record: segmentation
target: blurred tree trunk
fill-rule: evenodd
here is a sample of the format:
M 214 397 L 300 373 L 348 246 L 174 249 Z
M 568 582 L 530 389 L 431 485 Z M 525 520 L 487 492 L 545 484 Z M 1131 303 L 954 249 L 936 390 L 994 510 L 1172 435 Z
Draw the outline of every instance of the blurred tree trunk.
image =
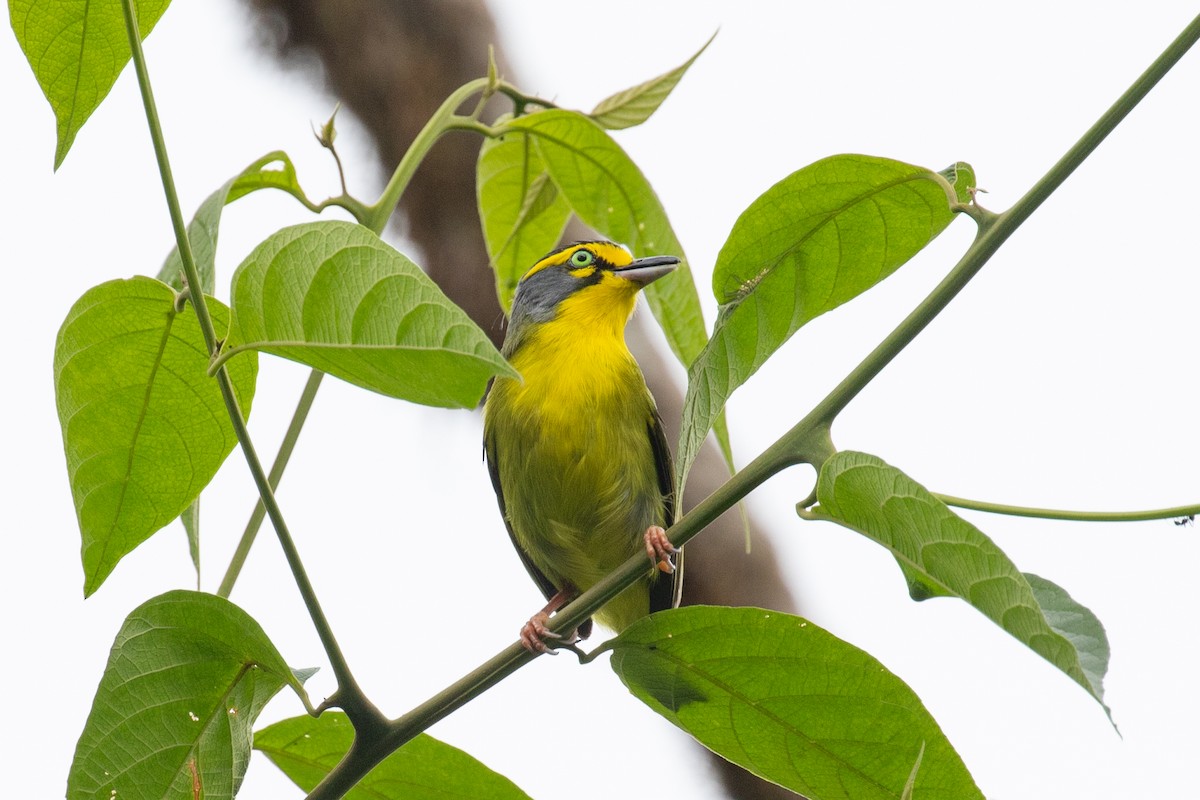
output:
M 375 142 L 382 172 L 389 175 L 427 119 L 453 89 L 486 73 L 488 45 L 499 43 L 494 24 L 482 0 L 245 0 L 259 12 L 265 44 L 286 62 L 305 67 L 315 54 L 323 70 L 309 72 L 368 128 Z M 420 168 L 400 204 L 404 235 L 421 248 L 425 270 L 498 344 L 503 337 L 502 319 L 477 214 L 474 167 L 480 141 L 474 134 L 455 133 L 440 141 Z M 771 542 L 756 530 L 752 554 L 745 554 L 740 516 L 734 509 L 688 546 L 684 603 L 693 604 L 756 605 L 788 611 L 795 605 L 778 571 Z M 629 343 L 643 367 L 666 424 L 669 442 L 677 439 L 683 392 L 670 379 L 661 351 L 652 344 L 645 319 L 630 326 Z M 716 756 L 711 759 L 731 797 L 753 800 L 793 797 L 797 795 L 754 777 Z M 726 480 L 728 472 L 711 441 L 695 463 L 684 500 L 686 510 Z M 497 49 L 502 74 L 512 77 Z

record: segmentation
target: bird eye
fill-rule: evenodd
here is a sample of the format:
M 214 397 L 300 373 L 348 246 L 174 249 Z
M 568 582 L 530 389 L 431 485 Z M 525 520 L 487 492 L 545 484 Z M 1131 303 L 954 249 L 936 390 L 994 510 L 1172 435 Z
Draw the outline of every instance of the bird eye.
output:
M 572 267 L 579 268 L 590 266 L 595 262 L 595 255 L 589 251 L 581 249 L 575 252 L 570 258 L 570 263 Z

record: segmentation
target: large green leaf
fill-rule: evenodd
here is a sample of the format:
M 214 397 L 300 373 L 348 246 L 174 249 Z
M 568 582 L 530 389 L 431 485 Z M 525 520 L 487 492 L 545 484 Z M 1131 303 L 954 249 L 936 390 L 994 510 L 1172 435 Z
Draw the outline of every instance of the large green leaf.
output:
M 617 93 L 601 101 L 589 115 L 597 124 L 608 130 L 624 129 L 641 124 L 653 114 L 676 86 L 690 67 L 711 43 L 715 37 L 716 33 L 690 58 L 680 66 L 663 74 L 630 88 Z
M 60 166 L 82 126 L 107 95 L 130 57 L 129 43 L 121 2 L 90 2 L 86 0 L 9 0 L 10 21 L 17 39 L 56 117 L 57 139 L 54 167 Z M 169 5 L 169 0 L 135 0 L 138 29 L 144 40 Z
M 346 800 L 383 800 L 390 798 L 409 800 L 445 800 L 487 798 L 499 800 L 521 800 L 529 797 L 507 778 L 494 772 L 466 753 L 425 734 L 421 734 L 387 757 L 345 795 Z M 257 732 L 254 737 L 254 748 L 262 752 L 305 792 L 310 792 L 346 754 L 354 738 L 353 728 L 345 714 L 325 711 L 319 718 L 304 716 L 284 720 Z
M 477 196 L 484 237 L 491 263 L 496 273 L 497 291 L 502 308 L 507 312 L 520 279 L 533 264 L 556 246 L 569 219 L 571 210 L 547 174 L 533 142 L 526 133 L 513 132 L 498 138 L 486 140 L 481 148 L 477 164 Z
M 233 321 L 224 356 L 255 349 L 295 360 L 373 391 L 423 404 L 447 407 L 475 407 L 493 374 L 517 376 L 481 330 L 416 265 L 361 225 L 327 220 L 281 229 L 259 245 L 235 271 L 232 291 Z
M 301 685 L 256 621 L 226 599 L 196 592 L 173 591 L 148 601 L 130 614 L 117 636 L 76 751 L 68 779 L 68 799 L 116 798 L 120 800 L 203 797 L 209 800 L 234 797 L 250 756 L 253 723 L 266 702 L 287 684 L 304 697 Z
M 125 554 L 182 513 L 206 485 L 237 442 L 217 382 L 208 375 L 209 357 L 191 304 L 175 309 L 176 293 L 166 285 L 146 277 L 104 283 L 85 293 L 69 312 L 57 336 L 54 365 L 55 387 L 71 488 L 82 537 L 85 596 L 95 591 Z M 258 365 L 253 358 L 231 366 L 229 374 L 243 414 L 249 413 Z M 207 303 L 219 332 L 228 326 L 228 309 L 211 297 Z
M 215 191 L 200 205 L 186 230 L 204 294 L 212 294 L 215 290 L 215 257 L 220 221 L 224 206 L 259 189 L 268 188 L 280 189 L 303 198 L 290 158 L 283 151 L 275 151 L 258 159 Z M 173 247 L 158 275 L 158 279 L 178 290 L 183 290 L 183 267 L 178 247 Z
M 867 800 L 902 797 L 919 758 L 912 796 L 929 800 L 966 800 L 983 797 L 962 761 L 914 692 L 871 656 L 801 618 L 763 609 L 692 606 L 655 614 L 632 625 L 606 646 L 612 650 L 611 666 L 635 696 L 716 753 L 762 777 L 816 800 Z
M 833 455 L 821 468 L 817 488 L 818 505 L 804 516 L 835 522 L 860 533 L 888 548 L 903 568 L 914 599 L 949 596 L 960 597 L 1082 686 L 1104 707 L 1102 677 L 1107 665 L 1107 643 L 1098 620 L 1057 586 L 1034 576 L 1035 588 L 995 543 L 904 473 L 869 454 L 845 451 Z
M 957 165 L 943 174 L 888 159 L 856 155 L 828 157 L 789 175 L 754 201 L 738 219 L 718 256 L 713 278 L 714 294 L 721 305 L 711 340 L 690 366 L 677 459 L 680 486 L 707 433 L 734 391 L 805 323 L 864 292 L 891 274 L 939 234 L 954 217 L 953 204 L 962 202 L 970 187 L 965 182 L 974 176 L 965 165 Z
M 635 257 L 674 255 L 683 261 L 674 273 L 649 285 L 645 292 L 651 308 L 659 322 L 674 353 L 686 367 L 703 348 L 707 334 L 694 281 L 682 247 L 661 204 L 642 172 L 602 128 L 583 114 L 558 109 L 539 112 L 509 122 L 506 128 L 534 136 L 543 165 L 559 191 L 579 218 L 602 235 L 627 246 Z

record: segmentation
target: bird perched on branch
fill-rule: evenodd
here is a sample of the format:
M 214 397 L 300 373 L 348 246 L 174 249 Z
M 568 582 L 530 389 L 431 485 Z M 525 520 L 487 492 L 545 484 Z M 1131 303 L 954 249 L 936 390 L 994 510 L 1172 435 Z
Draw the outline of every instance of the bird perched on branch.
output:
M 594 616 L 616 632 L 648 613 L 677 605 L 682 581 L 682 561 L 676 568 L 664 527 L 672 521 L 674 506 L 672 465 L 658 413 L 641 371 L 625 343 L 624 330 L 641 288 L 673 271 L 680 259 L 668 256 L 633 259 L 625 249 L 610 242 L 580 242 L 551 253 L 533 265 L 518 284 L 502 353 L 522 375 L 522 380 L 496 377 L 485 402 L 484 451 L 502 515 L 522 562 L 549 602 L 522 627 L 521 642 L 532 652 L 546 652 L 556 636 L 548 629 L 549 616 L 643 548 L 655 565 L 642 579 L 603 606 Z M 590 633 L 590 620 L 567 640 Z

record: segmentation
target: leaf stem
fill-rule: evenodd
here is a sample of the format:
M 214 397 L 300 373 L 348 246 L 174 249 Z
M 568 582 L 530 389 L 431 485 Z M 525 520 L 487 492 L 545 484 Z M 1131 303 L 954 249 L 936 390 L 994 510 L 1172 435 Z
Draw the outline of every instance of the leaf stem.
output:
M 1050 509 L 1008 505 L 933 493 L 935 497 L 950 506 L 996 514 L 1067 521 L 1104 522 L 1129 522 L 1187 518 L 1200 514 L 1200 503 L 1159 509 L 1128 511 L 1087 511 Z
M 381 234 L 418 166 L 434 143 L 455 120 L 470 119 L 457 116 L 455 112 L 471 95 L 487 90 L 491 81 L 485 77 L 467 83 L 451 93 L 417 135 L 401 160 L 376 203 L 365 207 L 363 216 L 358 219 L 363 225 L 377 234 Z
M 396 168 L 376 203 L 361 207 L 355 215 L 359 222 L 377 234 L 381 234 L 417 168 L 435 142 L 448 130 L 470 130 L 489 137 L 500 135 L 504 129 L 491 127 L 478 120 L 488 99 L 495 93 L 503 94 L 513 100 L 519 110 L 527 104 L 534 104 L 547 108 L 554 108 L 552 103 L 523 93 L 511 84 L 488 76 L 468 82 L 451 93 L 417 135 Z M 481 98 L 469 115 L 459 115 L 456 110 L 477 92 Z
M 150 82 L 137 24 L 134 0 L 123 0 L 122 5 L 131 52 L 151 138 L 183 268 L 191 291 L 190 296 L 205 343 L 210 353 L 216 352 L 218 341 L 201 284 L 178 198 Z M 255 451 L 227 371 L 222 368 L 216 376 L 235 433 L 285 554 L 297 585 L 340 687 L 357 685 L 321 608 L 275 499 L 269 482 Z M 359 694 L 361 701 L 345 711 L 360 717 L 382 719 L 382 715 Z

